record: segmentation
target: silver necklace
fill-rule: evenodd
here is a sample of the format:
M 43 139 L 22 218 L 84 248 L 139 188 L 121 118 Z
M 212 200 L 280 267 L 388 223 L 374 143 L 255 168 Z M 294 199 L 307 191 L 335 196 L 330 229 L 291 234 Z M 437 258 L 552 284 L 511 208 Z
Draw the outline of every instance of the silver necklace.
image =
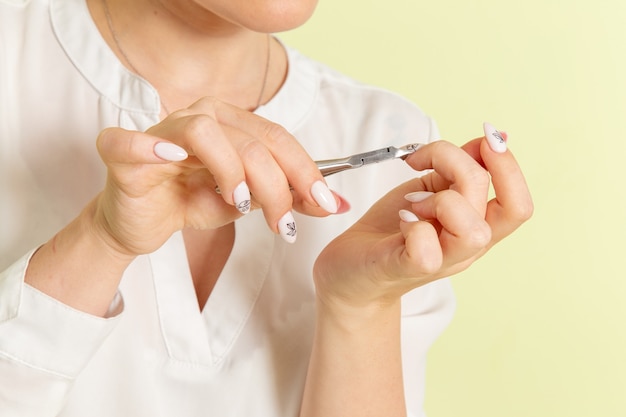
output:
M 146 79 L 135 67 L 122 47 L 117 34 L 114 28 L 107 0 L 102 0 L 103 7 L 107 23 L 108 28 L 117 49 L 124 59 L 129 68 L 137 75 L 142 78 Z M 255 108 L 257 108 L 261 105 L 265 91 L 268 77 L 271 54 L 270 36 L 268 33 L 267 38 L 267 45 L 266 62 L 262 84 Z M 162 107 L 167 116 L 171 113 L 159 95 L 159 100 Z

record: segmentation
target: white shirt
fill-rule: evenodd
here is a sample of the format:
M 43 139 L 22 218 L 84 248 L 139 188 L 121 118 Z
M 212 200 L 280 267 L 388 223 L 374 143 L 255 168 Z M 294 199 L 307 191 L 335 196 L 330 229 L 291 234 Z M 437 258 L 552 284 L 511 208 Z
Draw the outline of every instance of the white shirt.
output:
M 381 195 L 417 173 L 398 160 L 328 177 L 329 186 L 345 196 L 352 206 L 350 213 L 319 219 L 296 215 L 299 240 L 291 246 L 269 231 L 259 210 L 236 221 L 236 239 L 232 253 L 203 311 L 198 308 L 181 233 L 176 233 L 155 253 L 137 258 L 126 271 L 108 318 L 93 317 L 71 309 L 22 282 L 31 252 L 67 224 L 104 185 L 105 170 L 95 148 L 95 138 L 102 128 L 115 125 L 142 131 L 159 122 L 159 97 L 150 84 L 126 70 L 106 45 L 89 16 L 84 0 L 0 0 L 0 272 L 0 342 L 0 415 L 9 417 L 236 416 L 297 416 L 313 337 L 314 293 L 311 272 L 316 255 L 335 236 L 357 220 Z M 434 123 L 412 104 L 394 94 L 360 84 L 288 48 L 289 74 L 279 93 L 256 113 L 288 128 L 314 159 L 328 159 L 387 146 L 434 140 L 438 136 Z M 441 280 L 408 293 L 403 299 L 402 346 L 407 405 L 411 416 L 422 416 L 426 350 L 450 320 L 455 306 L 449 281 Z

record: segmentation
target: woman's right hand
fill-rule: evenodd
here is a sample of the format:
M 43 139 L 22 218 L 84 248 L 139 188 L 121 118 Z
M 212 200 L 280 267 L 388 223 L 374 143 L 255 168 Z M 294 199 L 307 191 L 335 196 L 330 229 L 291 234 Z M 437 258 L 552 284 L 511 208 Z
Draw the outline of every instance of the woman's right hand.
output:
M 97 198 L 94 219 L 96 228 L 113 248 L 121 253 L 133 256 L 154 251 L 164 243 L 173 232 L 188 227 L 199 229 L 212 229 L 228 224 L 246 212 L 245 203 L 253 194 L 252 208 L 261 208 L 271 230 L 282 235 L 288 241 L 295 241 L 295 223 L 291 214 L 292 207 L 309 215 L 322 216 L 337 210 L 337 200 L 327 187 L 315 164 L 293 136 L 280 126 L 251 113 L 211 98 L 204 98 L 186 109 L 175 112 L 144 133 L 112 128 L 104 130 L 98 137 L 97 144 L 100 154 L 108 169 L 106 188 Z M 217 185 L 221 193 L 214 191 Z
M 209 229 L 226 225 L 243 214 L 235 206 L 254 195 L 251 202 L 252 208 L 261 208 L 271 230 L 282 235 L 288 241 L 294 241 L 296 228 L 290 210 L 295 209 L 308 215 L 323 216 L 337 209 L 339 198 L 329 191 L 317 166 L 295 139 L 283 128 L 256 115 L 211 98 L 204 98 L 186 109 L 175 112 L 146 132 L 137 132 L 114 128 L 105 129 L 97 138 L 97 147 L 108 170 L 106 187 L 83 211 L 78 217 L 37 250 L 30 260 L 25 277 L 26 283 L 73 308 L 99 316 L 107 315 L 124 271 L 136 256 L 155 251 L 175 232 L 184 228 Z

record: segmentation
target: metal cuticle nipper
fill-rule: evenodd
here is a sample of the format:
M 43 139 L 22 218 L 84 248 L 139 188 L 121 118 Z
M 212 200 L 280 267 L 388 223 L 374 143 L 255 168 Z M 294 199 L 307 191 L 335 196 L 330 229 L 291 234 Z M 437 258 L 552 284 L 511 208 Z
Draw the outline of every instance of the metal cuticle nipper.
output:
M 410 144 L 398 148 L 391 146 L 368 152 L 356 154 L 343 158 L 315 161 L 320 171 L 324 177 L 340 172 L 365 166 L 370 164 L 379 163 L 387 160 L 398 159 L 404 159 L 415 152 L 418 149 L 424 144 Z
M 391 146 L 367 152 L 352 155 L 348 157 L 342 158 L 315 161 L 318 168 L 324 177 L 340 172 L 357 168 L 372 164 L 395 159 L 405 159 L 425 144 L 416 143 L 398 147 Z M 220 194 L 220 189 L 216 185 L 215 191 Z

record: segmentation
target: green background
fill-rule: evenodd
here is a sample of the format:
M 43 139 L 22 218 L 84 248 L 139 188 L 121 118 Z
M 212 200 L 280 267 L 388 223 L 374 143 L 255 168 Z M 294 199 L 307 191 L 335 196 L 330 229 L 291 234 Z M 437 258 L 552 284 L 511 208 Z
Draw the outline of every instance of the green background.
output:
M 482 134 L 482 121 L 488 121 L 509 134 L 509 145 L 525 171 L 537 207 L 533 219 L 468 270 L 453 279 L 459 305 L 454 322 L 432 348 L 429 358 L 426 411 L 430 417 L 544 417 L 626 416 L 626 211 L 625 171 L 626 163 L 626 1 L 619 0 L 435 1 L 405 0 L 322 0 L 313 19 L 302 28 L 279 36 L 287 43 L 357 79 L 396 91 L 410 98 L 437 120 L 443 138 L 459 145 Z

